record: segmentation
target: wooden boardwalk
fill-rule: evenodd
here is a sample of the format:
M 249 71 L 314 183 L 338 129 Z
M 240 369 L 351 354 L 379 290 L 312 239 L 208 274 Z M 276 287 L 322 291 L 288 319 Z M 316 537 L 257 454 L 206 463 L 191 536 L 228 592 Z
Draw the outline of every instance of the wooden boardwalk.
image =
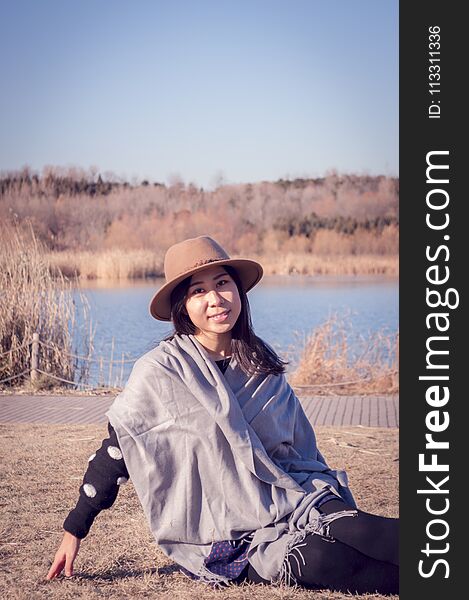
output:
M 102 423 L 106 421 L 105 413 L 115 396 L 92 396 L 0 395 L 0 423 L 71 423 L 75 424 Z M 398 396 L 300 396 L 301 402 L 309 419 L 313 425 L 388 427 L 399 428 L 399 405 Z
M 311 396 L 299 398 L 312 425 L 348 426 L 359 425 L 373 427 L 399 427 L 399 403 L 398 396 Z

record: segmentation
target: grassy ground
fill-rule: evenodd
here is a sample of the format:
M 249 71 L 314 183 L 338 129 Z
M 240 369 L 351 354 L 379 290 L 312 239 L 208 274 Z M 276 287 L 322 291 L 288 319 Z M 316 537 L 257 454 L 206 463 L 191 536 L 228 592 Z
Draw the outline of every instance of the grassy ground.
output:
M 3 480 L 0 490 L 0 597 L 7 599 L 45 598 L 53 600 L 112 598 L 156 598 L 178 600 L 197 598 L 236 600 L 248 599 L 270 600 L 345 599 L 351 595 L 326 591 L 321 592 L 290 588 L 245 584 L 221 590 L 213 590 L 184 576 L 153 542 L 131 483 L 123 487 L 113 508 L 99 515 L 88 537 L 83 541 L 75 565 L 75 576 L 48 582 L 45 577 L 62 536 L 62 522 L 76 501 L 78 488 L 90 454 L 98 447 L 106 433 L 105 426 L 89 425 L 58 425 L 10 424 L 0 426 L 0 456 Z M 339 428 L 317 427 L 318 443 L 330 466 L 347 469 L 351 487 L 361 509 L 387 516 L 398 517 L 398 430 L 357 427 Z M 381 595 L 367 595 L 362 598 L 383 599 Z

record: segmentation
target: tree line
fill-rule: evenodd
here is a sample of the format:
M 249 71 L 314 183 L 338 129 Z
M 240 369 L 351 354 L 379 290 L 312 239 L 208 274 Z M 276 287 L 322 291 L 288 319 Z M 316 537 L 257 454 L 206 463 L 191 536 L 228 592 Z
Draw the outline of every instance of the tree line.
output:
M 299 246 L 313 252 L 319 241 L 318 234 L 328 234 L 328 246 L 333 246 L 337 236 L 365 239 L 362 248 L 375 248 L 377 235 L 387 237 L 382 253 L 394 252 L 397 246 L 399 181 L 396 177 L 330 173 L 322 177 L 234 184 L 224 183 L 210 191 L 176 178 L 169 184 L 146 180 L 127 182 L 111 174 L 100 173 L 95 169 L 49 167 L 38 173 L 27 167 L 19 171 L 0 174 L 0 218 L 3 222 L 30 223 L 40 240 L 51 250 L 98 250 L 117 246 L 121 248 L 142 248 L 160 251 L 178 239 L 209 233 L 235 252 L 262 251 L 267 243 L 280 251 L 288 247 L 287 240 L 303 240 Z M 315 238 L 316 246 L 310 244 Z

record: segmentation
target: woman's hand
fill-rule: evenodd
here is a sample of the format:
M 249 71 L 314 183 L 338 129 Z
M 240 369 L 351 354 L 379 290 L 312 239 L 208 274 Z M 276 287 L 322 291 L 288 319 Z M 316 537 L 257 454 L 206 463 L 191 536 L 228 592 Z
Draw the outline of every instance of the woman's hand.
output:
M 81 540 L 68 532 L 65 532 L 61 543 L 55 555 L 53 563 L 47 575 L 46 579 L 50 580 L 58 576 L 65 567 L 65 576 L 73 576 L 73 564 L 79 550 Z

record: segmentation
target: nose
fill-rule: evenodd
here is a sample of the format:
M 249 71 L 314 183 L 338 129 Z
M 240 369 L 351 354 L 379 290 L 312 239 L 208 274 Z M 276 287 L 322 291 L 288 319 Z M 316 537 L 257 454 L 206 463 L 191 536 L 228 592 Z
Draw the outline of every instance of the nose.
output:
M 211 306 L 217 306 L 223 304 L 224 301 L 221 295 L 215 290 L 211 290 L 208 294 L 208 301 Z

